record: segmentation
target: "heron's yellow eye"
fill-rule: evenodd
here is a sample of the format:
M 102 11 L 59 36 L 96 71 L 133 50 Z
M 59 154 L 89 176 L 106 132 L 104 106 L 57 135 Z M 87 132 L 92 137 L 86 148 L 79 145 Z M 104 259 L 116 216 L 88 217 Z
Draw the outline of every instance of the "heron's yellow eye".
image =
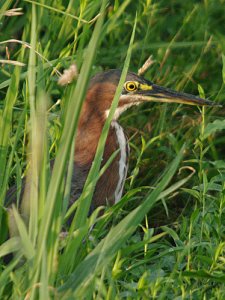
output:
M 138 87 L 138 84 L 137 83 L 132 81 L 127 81 L 129 82 L 126 82 L 124 86 L 126 90 L 126 91 L 131 92 L 136 91 Z

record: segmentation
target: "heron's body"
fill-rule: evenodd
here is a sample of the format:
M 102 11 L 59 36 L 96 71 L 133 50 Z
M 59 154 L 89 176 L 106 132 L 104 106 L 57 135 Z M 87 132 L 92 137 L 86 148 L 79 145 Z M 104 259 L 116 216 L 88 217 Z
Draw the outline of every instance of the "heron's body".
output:
M 124 183 L 127 173 L 129 151 L 126 137 L 122 128 L 118 122 L 119 116 L 127 109 L 132 106 L 151 101 L 160 102 L 172 102 L 183 103 L 193 105 L 215 105 L 211 102 L 188 94 L 180 93 L 158 86 L 149 81 L 144 79 L 133 73 L 128 73 L 126 79 L 122 93 L 119 100 L 119 103 L 109 130 L 105 146 L 102 165 L 104 165 L 116 150 L 118 153 L 103 175 L 99 179 L 95 188 L 93 199 L 92 208 L 108 204 L 112 205 L 122 197 Z M 74 165 L 74 172 L 72 178 L 70 205 L 82 194 L 83 187 L 94 158 L 100 136 L 111 106 L 116 89 L 120 79 L 121 71 L 117 70 L 111 70 L 96 75 L 91 81 L 81 112 L 75 144 Z M 10 190 L 9 194 L 12 194 Z

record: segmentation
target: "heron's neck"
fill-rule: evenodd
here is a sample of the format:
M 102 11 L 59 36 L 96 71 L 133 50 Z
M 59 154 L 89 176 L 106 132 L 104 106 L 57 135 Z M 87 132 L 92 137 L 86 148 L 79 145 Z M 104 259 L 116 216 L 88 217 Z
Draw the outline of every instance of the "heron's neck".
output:
M 97 110 L 87 114 L 81 114 L 76 138 L 75 147 L 75 162 L 81 165 L 86 165 L 91 164 L 94 158 L 100 137 L 101 135 L 105 120 Z M 104 155 L 104 161 L 108 159 L 112 154 L 112 153 L 118 149 L 117 135 L 116 131 L 115 122 L 113 120 L 109 130 L 108 135 L 105 146 Z

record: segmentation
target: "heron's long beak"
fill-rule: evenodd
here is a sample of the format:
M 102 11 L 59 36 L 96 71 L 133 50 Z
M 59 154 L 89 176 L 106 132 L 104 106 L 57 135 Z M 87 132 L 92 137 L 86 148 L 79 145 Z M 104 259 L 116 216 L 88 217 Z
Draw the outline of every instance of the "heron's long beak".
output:
M 157 85 L 152 83 L 150 84 L 151 83 L 148 84 L 141 84 L 139 89 L 132 95 L 132 99 L 136 102 L 148 102 L 150 101 L 157 102 L 178 103 L 191 105 L 210 106 L 223 106 L 209 100 L 206 100 L 190 94 L 179 92 L 166 88 Z

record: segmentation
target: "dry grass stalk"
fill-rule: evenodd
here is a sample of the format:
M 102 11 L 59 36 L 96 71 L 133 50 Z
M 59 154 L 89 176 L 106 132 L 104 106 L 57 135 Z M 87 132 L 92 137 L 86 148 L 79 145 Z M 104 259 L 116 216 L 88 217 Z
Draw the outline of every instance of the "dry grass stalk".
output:
M 139 68 L 138 73 L 139 76 L 143 75 L 148 69 L 151 65 L 155 63 L 156 62 L 152 59 L 153 57 L 151 54 L 149 57 L 142 66 L 143 67 Z
M 22 45 L 23 45 L 23 47 L 31 49 L 32 48 L 30 44 L 26 42 L 20 40 L 14 39 L 10 39 L 8 40 L 2 41 L 1 40 L 0 45 L 8 43 L 18 43 Z M 34 50 L 36 54 L 51 66 L 56 74 L 59 76 L 63 75 L 55 68 L 51 62 L 38 52 L 39 51 Z
M 63 72 L 63 76 L 62 74 L 58 80 L 58 84 L 62 86 L 66 85 L 70 83 L 77 78 L 78 74 L 78 72 L 76 64 L 72 64 L 69 68 L 70 69 L 65 69 Z
M 21 62 L 12 60 L 8 60 L 0 59 L 0 63 L 5 64 L 9 64 L 17 66 L 21 66 L 21 67 L 25 66 L 25 64 Z
M 12 9 L 5 11 L 4 15 L 9 17 L 23 15 L 22 8 L 15 8 L 13 9 Z

